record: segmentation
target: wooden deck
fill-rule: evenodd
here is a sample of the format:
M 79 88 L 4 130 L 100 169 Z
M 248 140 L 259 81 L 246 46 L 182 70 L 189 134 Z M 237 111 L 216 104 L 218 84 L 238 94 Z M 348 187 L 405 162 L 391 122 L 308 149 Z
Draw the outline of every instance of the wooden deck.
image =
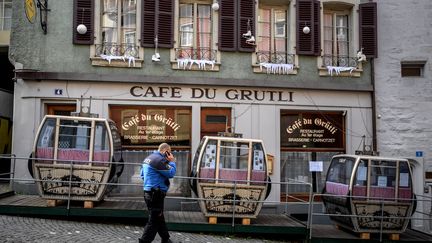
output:
M 143 222 L 147 219 L 148 215 L 144 201 L 113 199 L 108 199 L 94 204 L 94 208 L 84 208 L 82 201 L 71 202 L 68 208 L 67 201 L 55 207 L 48 207 L 46 200 L 36 195 L 12 195 L 14 194 L 0 198 L 0 214 L 35 216 L 42 216 L 95 217 L 111 218 L 134 219 Z M 165 219 L 170 230 L 194 232 L 212 232 L 235 233 L 285 234 L 296 235 L 304 238 L 307 234 L 306 225 L 286 215 L 274 214 L 260 214 L 257 219 L 252 219 L 250 225 L 241 225 L 241 219 L 236 219 L 233 226 L 231 218 L 222 218 L 218 219 L 218 224 L 209 224 L 207 219 L 201 212 L 193 211 L 165 211 Z

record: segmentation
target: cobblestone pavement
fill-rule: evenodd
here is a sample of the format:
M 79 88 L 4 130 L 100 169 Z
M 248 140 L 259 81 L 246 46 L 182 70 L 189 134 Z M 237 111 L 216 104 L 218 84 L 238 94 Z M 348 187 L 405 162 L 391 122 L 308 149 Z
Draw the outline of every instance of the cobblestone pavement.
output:
M 83 242 L 87 243 L 90 242 L 94 243 L 101 242 L 138 242 L 138 238 L 142 235 L 143 226 L 120 224 L 93 223 L 87 222 L 37 218 L 13 216 L 0 215 L 0 242 L 36 242 L 45 243 L 71 242 L 78 243 Z M 170 231 L 172 242 L 193 243 L 239 243 L 243 242 L 254 243 L 265 242 L 269 243 L 278 241 L 240 237 L 201 234 L 197 233 L 174 232 Z M 159 235 L 154 242 L 160 242 Z

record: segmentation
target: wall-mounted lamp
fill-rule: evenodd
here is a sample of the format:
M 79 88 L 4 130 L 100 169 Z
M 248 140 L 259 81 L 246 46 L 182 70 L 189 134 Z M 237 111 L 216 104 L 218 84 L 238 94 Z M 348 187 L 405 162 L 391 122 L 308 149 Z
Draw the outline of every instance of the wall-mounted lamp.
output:
M 87 33 L 87 25 L 86 27 L 83 23 L 83 21 L 85 9 L 84 7 L 82 10 L 82 19 L 81 24 L 78 25 L 76 30 L 77 30 L 78 33 L 82 35 Z
M 47 35 L 47 14 L 50 9 L 48 9 L 48 0 L 43 0 L 43 3 L 41 3 L 41 0 L 37 0 L 37 8 L 39 8 L 40 12 L 40 21 L 42 29 L 45 35 L 46 33 Z
M 309 34 L 310 32 L 310 28 L 307 26 L 305 26 L 302 31 L 303 31 L 304 34 Z
M 87 27 L 83 24 L 81 24 L 77 26 L 77 32 L 82 35 L 87 33 Z
M 219 5 L 218 1 L 216 1 L 211 5 L 213 6 L 211 6 L 214 11 L 218 11 L 220 6 Z

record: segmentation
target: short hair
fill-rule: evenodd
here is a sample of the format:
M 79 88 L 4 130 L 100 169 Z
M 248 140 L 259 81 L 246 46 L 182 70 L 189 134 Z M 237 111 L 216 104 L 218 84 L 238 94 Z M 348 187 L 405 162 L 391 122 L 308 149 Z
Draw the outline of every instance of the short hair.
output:
M 160 152 L 170 150 L 170 145 L 166 143 L 163 143 L 159 145 L 158 151 Z

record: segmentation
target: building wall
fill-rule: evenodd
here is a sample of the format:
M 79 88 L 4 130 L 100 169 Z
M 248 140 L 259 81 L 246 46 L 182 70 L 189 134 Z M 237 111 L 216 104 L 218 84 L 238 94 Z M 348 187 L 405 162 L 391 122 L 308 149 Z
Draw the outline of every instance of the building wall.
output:
M 432 48 L 432 2 L 420 0 L 407 1 L 401 0 L 379 0 L 378 4 L 379 16 L 378 20 L 379 42 L 379 51 L 378 58 L 374 60 L 375 68 L 375 90 L 377 114 L 377 129 L 378 149 L 381 154 L 389 156 L 409 157 L 418 161 L 415 171 L 415 190 L 419 195 L 423 194 L 424 178 L 424 171 L 432 171 L 432 128 L 430 122 L 432 118 L 431 108 L 432 104 L 431 94 L 432 66 L 431 60 Z M 423 77 L 401 77 L 401 64 L 405 61 L 425 61 Z M 423 157 L 416 157 L 416 151 L 423 151 Z M 416 225 L 423 225 L 426 221 L 417 221 Z M 424 210 L 428 213 L 430 209 L 425 206 Z M 423 208 L 423 201 L 418 203 Z

